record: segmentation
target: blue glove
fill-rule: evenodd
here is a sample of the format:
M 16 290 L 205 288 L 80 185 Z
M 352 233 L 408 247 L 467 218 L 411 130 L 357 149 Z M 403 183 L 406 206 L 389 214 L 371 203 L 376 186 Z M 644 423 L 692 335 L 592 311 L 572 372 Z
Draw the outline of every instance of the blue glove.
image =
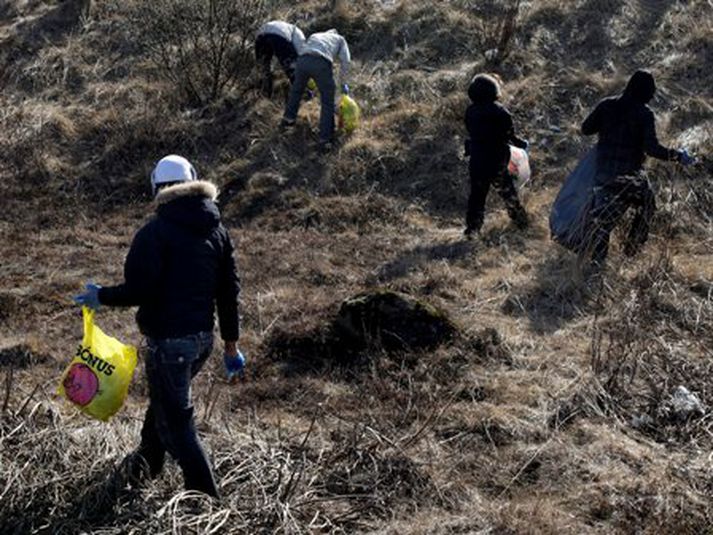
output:
M 311 101 L 314 97 L 314 91 L 313 91 L 309 89 L 306 91 L 306 95 L 305 100 L 307 101 Z
M 242 379 L 244 376 L 244 371 L 246 360 L 243 354 L 238 350 L 235 355 L 224 354 L 224 363 L 228 380 L 232 380 L 236 376 Z
M 99 300 L 98 293 L 99 289 L 101 289 L 101 286 L 90 282 L 85 285 L 87 292 L 74 296 L 73 300 L 78 304 L 82 305 L 95 310 L 99 309 L 101 304 Z
M 343 83 L 341 87 L 341 92 L 345 95 L 349 95 L 350 93 L 350 89 L 348 84 L 347 83 Z
M 695 157 L 694 157 L 690 154 L 689 153 L 687 149 L 683 149 L 679 151 L 679 161 L 682 165 L 686 166 L 694 164 L 696 161 Z

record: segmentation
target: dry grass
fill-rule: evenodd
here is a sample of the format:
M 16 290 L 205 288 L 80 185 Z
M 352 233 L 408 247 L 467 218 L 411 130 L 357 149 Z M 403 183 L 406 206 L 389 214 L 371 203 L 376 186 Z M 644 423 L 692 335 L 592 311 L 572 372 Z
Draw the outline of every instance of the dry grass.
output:
M 484 236 L 474 243 L 461 241 L 460 228 L 466 195 L 466 165 L 461 156 L 465 89 L 472 74 L 487 67 L 484 50 L 497 34 L 483 17 L 507 2 L 355 2 L 335 14 L 326 1 L 274 2 L 275 15 L 298 19 L 308 32 L 336 26 L 348 37 L 354 57 L 352 88 L 364 111 L 364 125 L 327 157 L 316 156 L 317 103 L 303 105 L 297 127 L 286 135 L 276 130 L 283 103 L 229 92 L 223 100 L 201 109 L 181 109 L 131 37 L 125 22 L 127 3 L 97 1 L 90 20 L 64 25 L 54 2 L 12 1 L 0 7 L 0 488 L 0 532 L 75 533 L 377 532 L 382 533 L 704 533 L 713 530 L 710 414 L 677 422 L 666 409 L 673 388 L 683 384 L 713 408 L 710 359 L 713 351 L 713 188 L 710 45 L 711 8 L 705 0 L 682 3 L 541 0 L 522 3 L 509 52 L 497 69 L 506 82 L 505 99 L 521 132 L 531 140 L 535 178 L 524 198 L 535 225 L 525 233 L 511 228 L 498 198 L 489 202 Z M 244 289 L 242 347 L 252 362 L 245 383 L 225 384 L 217 357 L 195 383 L 197 417 L 224 499 L 219 502 L 181 491 L 181 475 L 174 464 L 163 477 L 139 490 L 126 486 L 121 461 L 136 445 L 146 394 L 145 378 L 137 373 L 126 408 L 109 425 L 89 421 L 55 396 L 56 381 L 81 333 L 80 316 L 69 300 L 85 280 L 118 281 L 131 236 L 151 210 L 145 178 L 155 158 L 176 151 L 194 160 L 200 173 L 222 186 L 221 209 L 236 244 Z M 659 210 L 649 244 L 634 261 L 621 257 L 615 235 L 610 268 L 601 285 L 587 285 L 574 259 L 549 241 L 546 219 L 558 185 L 591 140 L 579 137 L 578 123 L 599 98 L 619 90 L 629 74 L 639 66 L 654 70 L 660 89 L 655 100 L 660 138 L 673 146 L 687 145 L 704 158 L 699 165 L 684 171 L 666 164 L 650 164 Z M 388 353 L 371 346 L 348 366 L 324 337 L 342 300 L 366 289 L 383 287 L 407 293 L 446 309 L 463 330 L 463 337 L 435 351 Z M 109 333 L 140 344 L 130 311 L 102 309 L 98 321 Z

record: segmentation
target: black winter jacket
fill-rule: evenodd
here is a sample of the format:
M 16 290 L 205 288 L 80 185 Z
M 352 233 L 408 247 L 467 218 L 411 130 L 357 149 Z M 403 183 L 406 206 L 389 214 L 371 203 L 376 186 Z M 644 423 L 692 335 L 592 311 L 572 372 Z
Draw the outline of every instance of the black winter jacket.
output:
M 230 237 L 220 221 L 220 214 L 214 201 L 218 190 L 209 182 L 195 181 L 168 187 L 157 195 L 157 214 L 136 233 L 127 256 L 124 268 L 125 283 L 111 287 L 102 287 L 99 292 L 100 303 L 111 306 L 138 306 L 137 322 L 142 333 L 151 338 L 176 338 L 213 329 L 215 305 L 217 305 L 221 337 L 227 341 L 237 341 L 239 333 L 238 298 L 240 287 L 233 255 L 233 247 Z
M 473 103 L 467 108 L 465 116 L 465 124 L 470 137 L 470 166 L 471 176 L 477 176 L 485 178 L 492 178 L 502 172 L 509 162 L 510 155 L 509 144 L 525 149 L 527 143 L 515 135 L 512 117 L 506 108 L 497 102 L 488 102 L 486 103 Z
M 622 95 L 608 98 L 601 101 L 585 120 L 582 125 L 582 134 L 587 135 L 598 134 L 597 155 L 597 183 L 603 185 L 618 176 L 637 174 L 642 168 L 646 154 L 658 159 L 667 160 L 676 160 L 680 157 L 678 151 L 662 146 L 657 139 L 654 114 L 647 104 L 653 96 L 655 89 L 652 77 L 646 73 L 637 73 L 631 79 Z

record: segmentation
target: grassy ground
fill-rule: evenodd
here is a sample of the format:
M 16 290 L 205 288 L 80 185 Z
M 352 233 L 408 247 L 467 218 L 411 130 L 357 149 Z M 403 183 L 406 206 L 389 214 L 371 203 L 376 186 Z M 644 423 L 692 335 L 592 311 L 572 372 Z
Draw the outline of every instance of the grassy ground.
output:
M 0 7 L 0 367 L 0 531 L 54 533 L 252 532 L 507 533 L 701 533 L 713 530 L 710 413 L 681 423 L 671 419 L 667 401 L 677 385 L 687 386 L 709 408 L 713 403 L 713 174 L 713 102 L 710 53 L 713 10 L 708 2 L 561 0 L 524 1 L 507 58 L 498 66 L 486 65 L 484 53 L 499 39 L 496 2 L 352 2 L 344 12 L 332 13 L 323 2 L 284 3 L 274 14 L 299 21 L 307 32 L 335 26 L 347 36 L 355 60 L 351 86 L 365 113 L 362 127 L 325 158 L 316 155 L 317 102 L 304 105 L 296 129 L 286 134 L 277 131 L 286 86 L 283 79 L 272 103 L 253 91 L 231 92 L 217 104 L 198 110 L 182 110 L 127 31 L 131 2 L 96 1 L 90 18 L 72 26 L 63 3 L 17 0 Z M 121 280 L 123 259 L 134 232 L 151 213 L 146 177 L 154 160 L 171 151 L 194 160 L 200 174 L 222 186 L 222 214 L 236 245 L 242 280 L 243 348 L 252 363 L 245 383 L 225 384 L 218 357 L 195 382 L 196 415 L 224 497 L 219 503 L 181 491 L 181 474 L 173 464 L 162 478 L 137 491 L 123 487 L 121 461 L 136 445 L 147 396 L 144 375 L 137 372 L 126 407 L 108 425 L 87 419 L 55 395 L 56 382 L 81 334 L 80 313 L 70 300 L 88 278 L 105 285 Z M 653 70 L 660 88 L 654 102 L 661 141 L 675 147 L 686 145 L 703 158 L 691 169 L 649 162 L 659 208 L 649 244 L 634 261 L 620 255 L 616 235 L 609 268 L 601 285 L 586 284 L 573 257 L 550 241 L 546 217 L 559 185 L 592 140 L 580 138 L 577 126 L 600 97 L 620 91 L 628 76 L 639 66 Z M 511 226 L 499 200 L 491 196 L 482 240 L 464 242 L 461 236 L 468 173 L 461 152 L 467 83 L 475 71 L 498 71 L 505 81 L 506 101 L 522 134 L 532 142 L 534 179 L 523 195 L 534 225 L 524 233 Z M 389 354 L 373 347 L 352 367 L 333 362 L 320 352 L 318 339 L 344 299 L 365 289 L 384 287 L 401 291 L 446 309 L 466 335 L 435 351 Z M 100 310 L 98 323 L 121 339 L 141 345 L 131 310 Z

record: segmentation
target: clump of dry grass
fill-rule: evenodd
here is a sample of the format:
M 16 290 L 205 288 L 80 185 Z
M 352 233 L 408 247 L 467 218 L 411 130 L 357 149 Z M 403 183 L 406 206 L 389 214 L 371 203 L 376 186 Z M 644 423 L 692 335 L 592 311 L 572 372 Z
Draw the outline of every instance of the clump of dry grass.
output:
M 3 484 L 3 510 L 0 516 L 2 530 L 40 531 L 115 530 L 137 529 L 146 530 L 256 530 L 353 529 L 374 526 L 373 522 L 417 507 L 427 496 L 430 501 L 439 494 L 430 479 L 414 461 L 375 438 L 367 426 L 354 428 L 330 421 L 333 417 L 316 414 L 305 431 L 283 435 L 258 420 L 236 431 L 224 413 L 202 423 L 202 428 L 223 428 L 224 436 L 213 432 L 212 449 L 219 488 L 225 497 L 220 502 L 189 492 L 172 493 L 171 488 L 180 485 L 180 476 L 172 466 L 165 476 L 140 488 L 131 488 L 119 460 L 128 453 L 138 433 L 138 422 L 127 415 L 118 417 L 110 427 L 65 418 L 54 411 L 43 413 L 44 404 L 27 411 L 20 410 L 3 420 L 0 430 L 0 442 L 3 446 L 3 473 L 13 475 Z M 28 447 L 41 436 L 41 447 Z M 331 435 L 328 441 L 323 437 L 329 427 Z M 23 453 L 7 457 L 9 450 Z
M 683 386 L 697 394 L 706 406 L 711 400 L 709 388 L 711 369 L 697 349 L 710 346 L 709 334 L 713 315 L 712 301 L 696 295 L 680 280 L 669 262 L 664 259 L 635 278 L 629 294 L 617 310 L 618 314 L 609 316 L 595 340 L 592 362 L 593 373 L 602 384 L 604 396 L 602 400 L 607 410 L 626 422 L 644 422 L 638 426 L 658 440 L 703 446 L 709 442 L 708 419 L 693 418 L 689 421 L 677 421 L 667 409 L 667 404 L 677 386 Z

